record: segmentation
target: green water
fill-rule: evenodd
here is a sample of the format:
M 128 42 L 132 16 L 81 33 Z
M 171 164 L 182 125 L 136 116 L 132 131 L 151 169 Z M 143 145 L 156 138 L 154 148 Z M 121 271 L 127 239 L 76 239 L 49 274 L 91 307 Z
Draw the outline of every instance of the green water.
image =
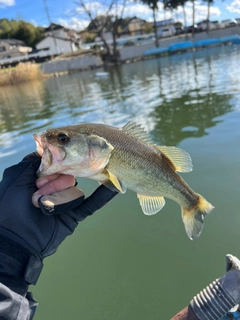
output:
M 163 210 L 154 216 L 148 217 L 143 214 L 135 194 L 129 190 L 125 195 L 119 195 L 107 206 L 80 224 L 75 233 L 62 244 L 55 255 L 45 259 L 45 266 L 37 285 L 32 290 L 39 304 L 36 320 L 68 319 L 101 320 L 150 320 L 168 319 L 188 304 L 192 297 L 213 280 L 225 273 L 225 254 L 230 253 L 240 257 L 240 173 L 240 74 L 239 69 L 240 47 L 226 47 L 143 61 L 108 69 L 108 78 L 97 78 L 94 71 L 47 79 L 44 83 L 39 82 L 0 89 L 0 176 L 5 167 L 18 161 L 26 154 L 36 149 L 32 134 L 50 127 L 81 122 L 99 122 L 120 127 L 131 120 L 142 124 L 157 144 L 178 146 L 189 152 L 193 161 L 193 172 L 181 175 L 193 189 L 203 195 L 215 206 L 215 210 L 206 218 L 203 232 L 200 238 L 194 241 L 189 240 L 185 233 L 178 205 L 168 199 Z M 79 184 L 88 195 L 98 186 L 97 182 L 79 178 Z

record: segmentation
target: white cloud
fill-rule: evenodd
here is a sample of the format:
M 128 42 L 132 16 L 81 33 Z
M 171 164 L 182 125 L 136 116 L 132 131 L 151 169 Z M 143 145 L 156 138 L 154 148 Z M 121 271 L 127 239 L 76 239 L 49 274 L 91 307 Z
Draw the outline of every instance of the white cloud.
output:
M 207 13 L 208 9 L 206 4 L 202 4 L 198 2 L 196 2 L 195 7 L 195 21 L 196 23 L 207 19 Z M 187 25 L 192 25 L 192 4 L 188 3 L 187 4 L 185 10 L 186 12 Z M 221 14 L 221 12 L 218 7 L 212 6 L 210 8 L 210 20 L 214 20 L 218 18 Z M 182 8 L 179 8 L 179 12 L 181 9 L 181 19 L 183 22 L 183 13 Z
M 78 30 L 83 30 L 88 26 L 89 22 L 89 20 L 86 20 L 78 19 L 74 17 L 71 18 L 67 20 L 63 19 L 58 19 L 58 23 L 63 26 L 69 29 Z
M 90 1 L 85 3 L 85 6 L 88 11 L 92 13 L 93 17 L 100 15 L 104 15 L 106 14 L 108 10 L 108 5 L 107 7 L 105 3 L 97 2 Z M 85 9 L 81 6 L 79 6 L 78 8 L 77 6 L 76 12 L 79 14 L 86 14 L 86 13 Z
M 136 16 L 147 21 L 152 22 L 153 18 L 152 10 L 146 5 L 130 0 L 125 7 L 123 17 L 131 17 Z M 90 20 L 85 11 L 82 7 L 78 7 L 75 11 L 74 17 L 69 18 L 65 19 L 59 19 L 58 23 L 70 29 L 82 30 L 89 24 Z M 182 7 L 180 7 L 172 13 L 163 9 L 163 4 L 160 2 L 158 3 L 159 8 L 156 12 L 156 17 L 157 21 L 159 21 L 167 19 L 172 18 L 176 21 L 181 21 L 184 25 L 184 18 L 183 11 Z M 108 9 L 106 5 L 106 1 L 102 0 L 104 2 L 93 1 L 95 2 L 90 1 L 85 3 L 87 10 L 91 11 L 94 17 L 101 14 L 105 15 Z M 206 19 L 207 17 L 207 5 L 196 1 L 195 4 L 195 21 L 196 23 Z M 192 25 L 192 2 L 187 2 L 185 6 L 186 17 L 187 21 L 187 25 Z M 220 9 L 213 5 L 210 8 L 210 20 L 216 20 L 220 17 L 221 13 Z M 240 11 L 240 0 L 234 0 L 232 4 L 236 9 L 238 6 Z M 116 11 L 121 12 L 122 8 L 120 2 Z M 65 12 L 66 16 L 70 14 L 70 12 Z M 113 8 L 114 12 L 116 8 Z
M 136 16 L 140 18 L 148 21 L 152 21 L 152 10 L 146 5 L 145 5 L 138 3 L 133 3 L 129 5 L 125 8 L 124 15 L 126 17 L 131 17 Z
M 3 8 L 7 6 L 11 6 L 15 5 L 15 0 L 0 0 L 0 8 Z
M 231 4 L 226 6 L 226 8 L 229 12 L 236 13 L 240 14 L 240 0 L 234 0 Z
M 152 10 L 146 5 L 139 3 L 131 3 L 126 7 L 124 16 L 132 17 L 130 16 L 136 16 L 147 21 L 152 22 L 153 18 Z M 176 21 L 180 21 L 184 24 L 184 19 L 183 10 L 180 6 L 176 12 L 176 9 L 173 13 L 169 11 L 165 11 L 163 8 L 163 5 L 160 1 L 158 5 L 159 8 L 156 12 L 156 17 L 157 21 L 159 21 L 167 19 L 172 18 Z M 207 18 L 207 5 L 196 2 L 195 5 L 195 22 L 198 22 Z M 185 9 L 186 15 L 187 25 L 192 25 L 192 6 L 191 2 L 187 2 Z M 214 6 L 210 6 L 210 19 L 216 19 L 222 14 L 218 7 Z M 237 1 L 240 3 L 240 0 L 234 0 Z

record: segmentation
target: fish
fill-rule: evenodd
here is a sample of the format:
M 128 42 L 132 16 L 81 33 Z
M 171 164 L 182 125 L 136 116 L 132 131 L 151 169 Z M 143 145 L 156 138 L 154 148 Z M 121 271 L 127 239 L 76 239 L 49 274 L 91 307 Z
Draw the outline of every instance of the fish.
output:
M 204 197 L 193 191 L 178 173 L 192 172 L 192 161 L 190 155 L 185 151 L 174 146 L 157 146 L 141 125 L 133 122 L 129 122 L 121 128 L 98 123 L 83 123 L 56 128 L 52 128 L 40 133 L 33 135 L 38 152 L 42 158 L 40 166 L 37 173 L 39 177 L 56 173 L 69 174 L 79 177 L 84 177 L 96 180 L 111 190 L 124 194 L 128 188 L 136 193 L 142 210 L 146 215 L 154 215 L 163 208 L 167 197 L 180 205 L 182 218 L 187 235 L 192 240 L 199 237 L 203 229 L 204 219 L 214 208 Z

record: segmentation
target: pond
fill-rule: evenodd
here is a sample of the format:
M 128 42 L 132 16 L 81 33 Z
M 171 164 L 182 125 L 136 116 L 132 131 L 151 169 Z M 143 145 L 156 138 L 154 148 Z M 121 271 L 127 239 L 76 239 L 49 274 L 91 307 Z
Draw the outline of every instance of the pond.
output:
M 186 306 L 194 295 L 215 279 L 225 273 L 225 255 L 230 253 L 239 257 L 240 225 L 239 195 L 240 175 L 240 74 L 239 70 L 240 46 L 227 46 L 127 64 L 107 69 L 108 77 L 96 77 L 96 70 L 89 71 L 47 79 L 43 82 L 27 83 L 19 86 L 0 88 L 0 176 L 6 167 L 17 162 L 25 155 L 36 149 L 32 134 L 48 128 L 85 122 L 96 122 L 121 127 L 129 121 L 138 122 L 147 130 L 156 144 L 176 146 L 185 150 L 192 156 L 193 172 L 181 175 L 189 185 L 213 204 L 215 208 L 205 220 L 205 224 L 201 237 L 194 241 L 189 240 L 184 230 L 179 206 L 167 198 L 165 207 L 156 215 L 149 217 L 142 213 L 135 193 L 130 191 L 113 199 L 111 203 L 80 224 L 74 234 L 65 241 L 54 255 L 45 259 L 45 266 L 37 285 L 31 288 L 36 299 L 40 303 L 35 320 L 45 319 L 124 320 L 128 319 L 151 320 L 168 319 Z M 78 183 L 88 196 L 99 184 L 89 179 L 78 179 Z

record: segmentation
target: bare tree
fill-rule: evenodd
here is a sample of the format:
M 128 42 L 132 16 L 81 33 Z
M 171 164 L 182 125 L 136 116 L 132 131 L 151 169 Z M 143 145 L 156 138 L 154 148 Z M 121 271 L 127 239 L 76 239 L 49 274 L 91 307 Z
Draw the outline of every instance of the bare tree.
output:
M 207 2 L 208 9 L 207 12 L 207 32 L 209 32 L 210 26 L 209 21 L 210 23 L 210 8 L 211 6 L 214 2 L 214 0 L 204 0 L 202 1 Z
M 90 24 L 93 28 L 95 33 L 100 37 L 103 43 L 106 50 L 107 60 L 115 63 L 119 61 L 117 46 L 117 42 L 118 28 L 120 23 L 123 16 L 126 3 L 126 0 L 111 0 L 107 6 L 106 1 L 102 0 L 103 1 L 98 3 L 84 0 L 79 0 L 75 3 L 83 10 L 77 10 L 86 14 L 90 22 Z M 112 35 L 112 45 L 107 41 L 104 35 L 106 32 L 110 32 Z
M 157 31 L 156 14 L 157 9 L 158 11 L 158 0 L 142 0 L 140 1 L 144 4 L 147 4 L 152 11 L 154 24 L 155 41 L 156 47 L 159 47 L 159 43 Z
M 180 6 L 182 7 L 184 19 L 185 34 L 187 35 L 187 31 L 186 26 L 187 22 L 186 21 L 186 14 L 185 5 L 187 1 L 188 0 L 163 0 L 164 7 L 165 9 L 169 9 L 173 10 L 178 8 Z
M 195 35 L 195 0 L 192 0 L 192 19 L 193 23 L 192 30 L 192 36 L 194 39 Z

